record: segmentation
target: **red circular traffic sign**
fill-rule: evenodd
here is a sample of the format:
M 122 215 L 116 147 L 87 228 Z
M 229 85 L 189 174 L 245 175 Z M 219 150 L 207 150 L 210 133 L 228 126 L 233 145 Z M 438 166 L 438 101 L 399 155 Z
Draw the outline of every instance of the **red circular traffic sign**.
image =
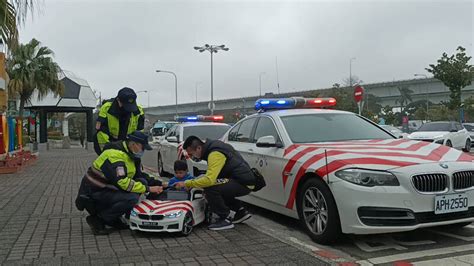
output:
M 364 92 L 364 88 L 362 86 L 358 85 L 357 85 L 354 90 L 354 98 L 357 103 L 359 103 L 363 98 Z

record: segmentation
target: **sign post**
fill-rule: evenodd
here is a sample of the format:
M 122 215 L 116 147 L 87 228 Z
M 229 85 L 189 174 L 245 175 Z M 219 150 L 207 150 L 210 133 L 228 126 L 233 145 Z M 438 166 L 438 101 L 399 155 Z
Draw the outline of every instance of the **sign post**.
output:
M 356 85 L 354 89 L 354 98 L 358 106 L 359 114 L 360 116 L 361 114 L 362 106 L 362 102 L 364 94 L 364 88 L 362 86 L 358 85 Z

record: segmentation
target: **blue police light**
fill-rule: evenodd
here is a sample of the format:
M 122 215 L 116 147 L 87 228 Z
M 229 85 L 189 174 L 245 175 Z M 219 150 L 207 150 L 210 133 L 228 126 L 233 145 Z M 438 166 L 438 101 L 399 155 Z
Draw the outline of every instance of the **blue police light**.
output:
M 204 121 L 211 122 L 219 122 L 223 121 L 224 117 L 221 115 L 206 116 L 200 115 L 196 115 L 198 116 L 177 116 L 175 117 L 175 121 L 180 122 L 206 122 Z
M 261 99 L 257 100 L 255 106 L 256 110 L 277 109 L 287 109 L 294 108 L 296 103 L 295 99 L 291 98 L 286 98 L 288 99 Z
M 284 109 L 307 108 L 321 108 L 335 106 L 337 101 L 333 98 L 311 98 L 294 97 L 290 98 L 276 99 L 278 98 L 270 99 L 260 99 L 256 101 L 255 106 L 255 110 L 273 110 Z

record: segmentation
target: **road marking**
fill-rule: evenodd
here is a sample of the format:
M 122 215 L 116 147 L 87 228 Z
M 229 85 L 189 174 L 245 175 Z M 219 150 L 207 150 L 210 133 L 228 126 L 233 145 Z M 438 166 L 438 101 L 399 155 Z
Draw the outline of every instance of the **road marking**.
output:
M 448 254 L 453 253 L 468 251 L 474 251 L 474 244 L 470 244 L 466 245 L 447 247 L 443 247 L 443 248 L 420 251 L 410 252 L 393 255 L 378 257 L 367 259 L 356 262 L 360 264 L 367 262 L 374 264 L 379 264 L 392 262 L 399 261 L 403 261 L 431 256 L 435 256 L 444 255 Z
M 368 252 L 375 252 L 389 249 L 402 250 L 406 250 L 409 249 L 403 246 L 415 246 L 435 244 L 436 242 L 430 240 L 410 241 L 405 241 L 397 240 L 392 237 L 388 236 L 380 236 L 376 241 L 372 238 L 361 240 L 354 240 L 354 244 L 363 251 Z M 384 244 L 373 247 L 375 246 L 370 246 L 369 243 Z
M 442 265 L 451 265 L 460 266 L 473 265 L 474 263 L 474 255 L 466 255 L 462 256 L 459 256 L 448 258 L 429 260 L 417 262 L 414 262 L 413 265 L 421 266 Z
M 319 251 L 320 249 L 312 245 L 305 243 L 294 237 L 289 237 L 288 239 L 294 243 L 300 245 L 309 249 L 314 252 L 315 251 Z
M 474 241 L 474 237 L 471 237 L 463 236 L 451 233 L 444 232 L 440 232 L 434 231 L 429 230 L 429 231 L 437 234 L 454 238 L 462 240 L 469 242 Z

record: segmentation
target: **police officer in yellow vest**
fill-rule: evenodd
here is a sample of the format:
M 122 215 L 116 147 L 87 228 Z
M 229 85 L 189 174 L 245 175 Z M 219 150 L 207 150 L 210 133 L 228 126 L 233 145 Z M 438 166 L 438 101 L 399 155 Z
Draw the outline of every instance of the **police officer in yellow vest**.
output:
M 116 229 L 127 229 L 128 225 L 123 222 L 121 218 L 124 214 L 129 215 L 132 209 L 138 201 L 141 194 L 149 192 L 152 193 L 161 193 L 163 189 L 161 181 L 157 180 L 142 172 L 141 157 L 145 150 L 150 150 L 152 149 L 148 142 L 148 136 L 141 131 L 136 131 L 127 136 L 127 140 L 110 143 L 104 146 L 104 150 L 87 171 L 81 183 L 76 201 L 76 207 L 82 211 L 85 209 L 91 214 L 85 219 L 95 235 L 107 234 L 111 231 L 106 229 L 105 224 Z
M 137 105 L 136 100 L 137 96 L 133 89 L 125 87 L 118 91 L 117 97 L 109 100 L 104 103 L 100 109 L 96 125 L 97 132 L 94 141 L 94 149 L 99 156 L 104 149 L 104 145 L 110 142 L 121 140 L 125 140 L 127 135 L 137 130 L 144 130 L 144 113 L 142 107 Z

